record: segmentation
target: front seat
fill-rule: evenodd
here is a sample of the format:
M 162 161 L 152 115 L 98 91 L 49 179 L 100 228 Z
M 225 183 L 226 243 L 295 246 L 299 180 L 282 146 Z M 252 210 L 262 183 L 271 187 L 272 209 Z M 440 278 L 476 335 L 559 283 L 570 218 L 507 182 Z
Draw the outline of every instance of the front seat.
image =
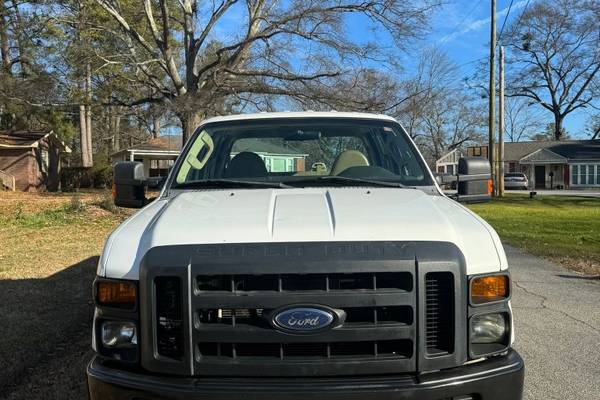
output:
M 338 175 L 345 170 L 352 167 L 369 166 L 369 163 L 365 155 L 359 151 L 355 150 L 346 150 L 338 155 L 333 164 L 330 175 Z
M 246 152 L 241 152 L 233 157 L 230 161 L 226 169 L 225 174 L 226 178 L 246 178 L 265 177 L 268 172 L 264 163 L 260 156 L 256 153 L 244 151 Z

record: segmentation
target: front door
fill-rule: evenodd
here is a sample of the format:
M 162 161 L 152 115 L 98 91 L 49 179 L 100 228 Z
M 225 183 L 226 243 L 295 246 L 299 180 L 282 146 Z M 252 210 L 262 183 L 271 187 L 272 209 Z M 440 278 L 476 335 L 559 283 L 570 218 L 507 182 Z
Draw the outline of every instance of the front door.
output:
M 536 164 L 535 169 L 535 187 L 538 188 L 545 188 L 545 165 L 537 166 Z

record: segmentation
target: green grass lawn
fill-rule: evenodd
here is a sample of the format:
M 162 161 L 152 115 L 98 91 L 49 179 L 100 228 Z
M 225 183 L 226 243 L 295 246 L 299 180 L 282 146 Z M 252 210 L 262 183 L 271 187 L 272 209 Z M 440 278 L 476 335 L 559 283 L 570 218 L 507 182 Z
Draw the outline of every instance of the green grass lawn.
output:
M 541 196 L 533 200 L 524 195 L 509 195 L 503 199 L 494 199 L 491 203 L 470 205 L 469 207 L 492 225 L 505 243 L 518 247 L 530 253 L 550 258 L 561 262 L 572 268 L 583 272 L 592 273 L 600 273 L 600 199 L 559 196 Z

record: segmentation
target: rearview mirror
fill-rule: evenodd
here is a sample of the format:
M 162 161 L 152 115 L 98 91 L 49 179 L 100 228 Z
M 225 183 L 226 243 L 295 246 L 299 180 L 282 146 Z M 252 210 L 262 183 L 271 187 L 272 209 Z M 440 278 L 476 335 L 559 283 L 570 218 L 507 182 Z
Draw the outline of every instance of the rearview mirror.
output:
M 486 202 L 491 200 L 492 186 L 490 165 L 488 159 L 481 157 L 464 157 L 459 159 L 458 164 L 458 170 L 456 175 L 442 175 L 438 176 L 438 182 L 445 183 L 451 183 L 456 182 L 457 191 L 453 194 L 449 194 L 449 196 L 460 202 L 469 203 Z
M 145 191 L 146 181 L 143 164 L 139 162 L 117 162 L 114 167 L 114 178 L 113 193 L 115 205 L 122 207 L 135 208 L 140 208 L 147 204 L 147 200 L 145 196 Z

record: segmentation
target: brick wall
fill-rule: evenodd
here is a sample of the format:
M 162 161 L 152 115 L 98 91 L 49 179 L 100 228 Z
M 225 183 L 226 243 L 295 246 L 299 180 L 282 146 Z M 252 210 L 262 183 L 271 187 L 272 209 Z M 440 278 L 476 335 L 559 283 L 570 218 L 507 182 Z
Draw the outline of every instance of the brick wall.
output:
M 22 149 L 0 148 L 0 169 L 15 177 L 16 185 L 16 190 L 27 191 L 36 191 L 43 188 L 43 181 L 38 166 L 36 155 L 33 149 Z

